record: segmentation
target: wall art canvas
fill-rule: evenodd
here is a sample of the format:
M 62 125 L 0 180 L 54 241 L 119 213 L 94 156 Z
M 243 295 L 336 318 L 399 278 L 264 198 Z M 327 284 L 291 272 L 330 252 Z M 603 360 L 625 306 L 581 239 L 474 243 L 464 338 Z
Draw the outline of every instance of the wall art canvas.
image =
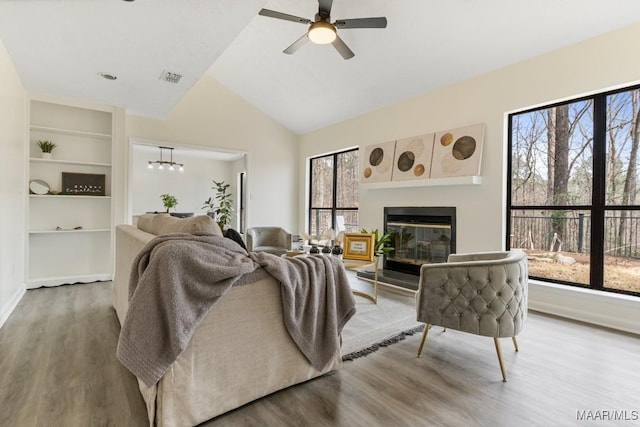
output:
M 431 133 L 423 135 L 399 140 L 396 142 L 395 155 L 392 177 L 392 181 L 424 180 L 429 178 L 430 174 L 433 146 L 435 134 Z
M 483 143 L 485 128 L 483 123 L 436 133 L 435 137 L 430 178 L 439 178 L 469 176 L 479 176 L 480 174 Z
M 386 182 L 391 181 L 393 166 L 396 141 L 389 141 L 384 143 L 367 146 L 365 147 L 361 172 L 361 183 Z

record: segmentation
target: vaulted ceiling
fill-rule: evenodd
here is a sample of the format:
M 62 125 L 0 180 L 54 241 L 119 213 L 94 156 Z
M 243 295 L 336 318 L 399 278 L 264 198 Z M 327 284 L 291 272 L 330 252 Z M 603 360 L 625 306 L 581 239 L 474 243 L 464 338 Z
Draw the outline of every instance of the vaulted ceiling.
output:
M 640 3 L 636 0 L 368 0 L 334 0 L 330 19 L 386 16 L 389 25 L 384 29 L 338 29 L 338 34 L 356 55 L 345 61 L 332 46 L 308 43 L 291 56 L 281 52 L 306 32 L 307 25 L 257 15 L 262 7 L 313 20 L 318 8 L 318 0 L 0 0 L 0 37 L 28 91 L 126 108 L 128 113 L 163 118 L 203 75 L 207 74 L 299 135 L 364 113 L 640 21 Z M 159 79 L 164 70 L 182 75 L 179 83 L 169 83 Z M 117 76 L 112 82 L 99 76 L 101 72 Z

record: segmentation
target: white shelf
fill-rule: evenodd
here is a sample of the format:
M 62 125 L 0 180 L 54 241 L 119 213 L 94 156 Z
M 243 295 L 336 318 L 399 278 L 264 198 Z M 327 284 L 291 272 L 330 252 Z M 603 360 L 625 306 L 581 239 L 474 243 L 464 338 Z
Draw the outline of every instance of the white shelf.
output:
M 30 161 L 34 163 L 62 164 L 77 165 L 86 166 L 111 167 L 111 164 L 107 163 L 86 162 L 80 161 L 61 160 L 55 159 L 31 158 L 30 157 Z
M 30 230 L 28 234 L 54 234 L 83 233 L 106 232 L 108 232 L 111 230 L 107 228 L 102 229 L 91 229 L 69 230 Z
M 482 178 L 479 176 L 466 176 L 464 177 L 460 177 L 442 178 L 422 180 L 410 181 L 379 182 L 373 183 L 361 183 L 360 186 L 363 189 L 384 189 L 403 188 L 418 187 L 441 186 L 464 185 L 478 185 L 482 183 Z
M 30 128 L 33 131 L 38 131 L 68 135 L 77 136 L 86 136 L 88 137 L 105 139 L 111 142 L 112 135 L 110 134 L 92 132 L 69 129 L 41 126 L 35 125 L 31 125 Z
M 112 197 L 110 196 L 102 196 L 80 195 L 60 195 L 62 194 L 54 195 L 49 194 L 45 195 L 41 195 L 29 194 L 30 199 L 31 198 L 52 198 L 57 199 L 62 198 L 85 199 L 109 199 Z

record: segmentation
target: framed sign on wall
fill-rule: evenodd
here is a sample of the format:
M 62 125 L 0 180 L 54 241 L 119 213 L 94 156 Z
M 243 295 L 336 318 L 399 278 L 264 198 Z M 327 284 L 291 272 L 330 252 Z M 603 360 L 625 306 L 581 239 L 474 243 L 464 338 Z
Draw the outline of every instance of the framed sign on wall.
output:
M 80 195 L 105 196 L 105 174 L 96 174 L 76 173 L 62 172 L 62 189 L 61 194 L 66 195 Z

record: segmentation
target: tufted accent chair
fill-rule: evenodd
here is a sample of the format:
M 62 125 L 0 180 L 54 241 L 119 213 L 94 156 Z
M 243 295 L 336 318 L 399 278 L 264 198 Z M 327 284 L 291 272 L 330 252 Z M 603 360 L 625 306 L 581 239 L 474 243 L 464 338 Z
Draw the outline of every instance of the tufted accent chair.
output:
M 246 235 L 246 245 L 248 251 L 259 251 L 268 252 L 277 255 L 282 255 L 291 249 L 291 243 L 292 235 L 282 228 L 280 227 L 254 227 L 247 229 Z
M 417 356 L 421 355 L 430 326 L 435 325 L 483 336 L 493 337 L 503 378 L 506 382 L 506 374 L 503 362 L 498 338 L 511 337 L 517 352 L 518 350 L 516 336 L 522 329 L 527 316 L 527 307 L 528 265 L 526 255 L 523 251 L 507 251 L 464 254 L 450 254 L 447 263 L 429 264 L 422 264 L 418 291 L 416 295 L 417 320 L 426 323 Z

